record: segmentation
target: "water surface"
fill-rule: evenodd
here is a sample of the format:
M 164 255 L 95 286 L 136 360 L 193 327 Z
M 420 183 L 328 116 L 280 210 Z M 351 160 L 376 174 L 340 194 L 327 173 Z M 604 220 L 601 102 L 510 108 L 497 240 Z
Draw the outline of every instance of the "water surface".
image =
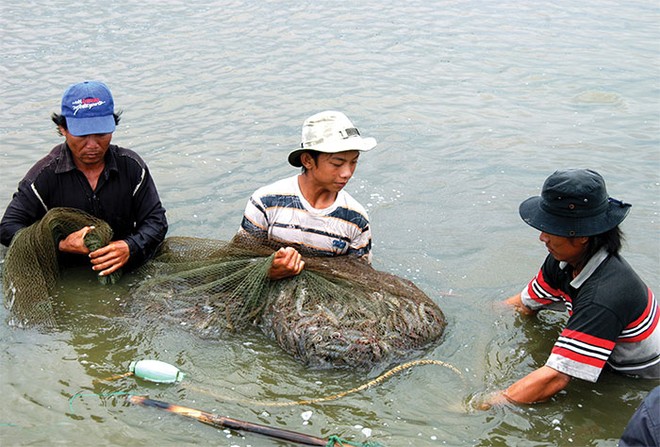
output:
M 218 341 L 201 340 L 180 329 L 162 330 L 132 327 L 119 317 L 127 295 L 124 287 L 102 288 L 85 272 L 67 272 L 58 291 L 60 330 L 44 333 L 1 326 L 0 433 L 4 445 L 175 445 L 278 446 L 287 445 L 255 435 L 218 430 L 172 415 L 127 404 L 122 393 L 136 393 L 237 418 L 325 437 L 336 434 L 353 441 L 376 440 L 389 446 L 614 445 L 627 421 L 653 383 L 604 374 L 597 384 L 576 381 L 547 405 L 474 411 L 468 403 L 475 395 L 505 387 L 542 364 L 566 317 L 543 314 L 535 324 L 492 305 L 518 291 L 537 270 L 546 253 L 535 232 L 516 215 L 519 202 L 539 192 L 543 180 L 557 168 L 589 167 L 602 173 L 613 196 L 634 204 L 623 228 L 628 238 L 623 254 L 657 294 L 660 289 L 659 196 L 660 186 L 659 7 L 652 1 L 531 2 L 429 1 L 344 3 L 327 1 L 169 1 L 152 4 L 90 1 L 72 8 L 70 1 L 5 2 L 0 8 L 2 50 L 0 57 L 0 207 L 3 211 L 28 167 L 60 141 L 49 118 L 67 85 L 87 78 L 108 82 L 124 115 L 112 141 L 138 151 L 149 164 L 167 210 L 171 234 L 228 240 L 237 229 L 246 199 L 255 188 L 296 172 L 285 162 L 288 151 L 299 144 L 300 125 L 307 116 L 327 108 L 345 111 L 364 135 L 378 138 L 378 148 L 364 155 L 347 190 L 367 207 L 373 224 L 375 267 L 411 279 L 441 306 L 450 322 L 443 340 L 420 357 L 445 361 L 462 371 L 463 380 L 449 369 L 433 365 L 415 367 L 365 391 L 319 405 L 271 407 L 263 401 L 287 402 L 333 395 L 368 382 L 383 371 L 307 370 L 254 330 Z M 122 373 L 137 358 L 156 358 L 178 366 L 188 374 L 182 385 L 155 385 L 132 378 L 98 381 Z

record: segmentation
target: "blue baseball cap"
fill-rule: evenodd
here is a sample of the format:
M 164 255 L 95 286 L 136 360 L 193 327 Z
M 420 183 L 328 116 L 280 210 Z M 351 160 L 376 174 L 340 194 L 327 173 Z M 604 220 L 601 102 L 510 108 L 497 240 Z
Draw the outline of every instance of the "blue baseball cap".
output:
M 80 83 L 74 84 L 67 88 L 62 98 L 61 109 L 61 114 L 65 117 L 68 131 L 75 136 L 111 133 L 115 131 L 114 104 L 112 95 L 108 87 L 100 81 L 85 81 Z

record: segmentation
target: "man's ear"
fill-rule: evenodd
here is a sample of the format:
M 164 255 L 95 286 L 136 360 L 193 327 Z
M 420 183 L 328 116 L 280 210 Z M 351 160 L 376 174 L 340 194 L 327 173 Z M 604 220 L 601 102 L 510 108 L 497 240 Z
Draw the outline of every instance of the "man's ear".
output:
M 585 236 L 581 237 L 576 237 L 572 238 L 574 243 L 574 245 L 581 245 L 584 247 L 586 247 L 588 245 L 589 241 L 590 238 Z
M 301 163 L 304 167 L 308 170 L 316 166 L 315 163 L 314 158 L 307 152 L 303 152 L 300 157 Z

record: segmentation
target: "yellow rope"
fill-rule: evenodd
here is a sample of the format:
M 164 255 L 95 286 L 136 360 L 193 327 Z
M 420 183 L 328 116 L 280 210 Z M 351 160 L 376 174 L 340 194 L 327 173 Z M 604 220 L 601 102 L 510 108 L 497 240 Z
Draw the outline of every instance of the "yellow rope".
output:
M 127 377 L 134 375 L 134 373 L 132 372 L 128 372 L 123 374 L 117 375 L 102 379 L 95 379 L 94 378 L 93 383 L 101 382 L 112 381 Z
M 234 399 L 219 395 L 213 392 L 186 383 L 184 387 L 207 394 L 224 401 L 231 401 L 249 404 L 276 407 L 280 407 L 306 405 L 330 401 L 338 399 L 367 389 L 384 381 L 394 375 L 411 367 L 421 365 L 439 365 L 448 368 L 458 375 L 463 381 L 465 380 L 461 372 L 454 366 L 443 361 L 430 359 L 418 359 L 397 366 L 387 371 L 376 378 L 358 387 L 329 396 L 305 400 L 301 400 L 290 402 L 261 401 Z M 93 382 L 104 381 L 111 381 L 134 375 L 131 371 L 120 375 L 116 375 L 105 379 L 97 379 Z
M 397 373 L 414 366 L 431 364 L 443 366 L 455 372 L 464 381 L 462 373 L 455 366 L 439 360 L 425 359 L 421 359 L 408 362 L 397 366 L 391 369 L 374 379 L 358 387 L 329 396 L 305 400 L 290 402 L 260 401 L 232 399 L 214 393 L 188 384 L 186 388 L 202 392 L 208 394 L 225 401 L 230 400 L 230 401 L 267 406 L 280 407 L 306 405 L 335 400 L 357 392 L 365 390 L 382 382 Z

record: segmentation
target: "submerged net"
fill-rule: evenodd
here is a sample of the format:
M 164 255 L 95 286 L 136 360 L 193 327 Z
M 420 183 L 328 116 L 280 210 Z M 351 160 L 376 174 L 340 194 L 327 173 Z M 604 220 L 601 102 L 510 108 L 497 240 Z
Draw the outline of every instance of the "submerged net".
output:
M 55 325 L 53 306 L 53 295 L 59 278 L 60 262 L 56 244 L 71 233 L 90 225 L 96 227 L 85 236 L 85 244 L 91 252 L 105 245 L 112 239 L 112 230 L 106 222 L 79 210 L 68 208 L 53 208 L 41 220 L 21 230 L 14 236 L 5 257 L 3 269 L 3 282 L 5 305 L 10 311 L 9 323 L 17 326 L 34 325 L 50 327 Z M 115 273 L 107 277 L 99 277 L 99 281 L 103 283 L 115 282 L 120 273 Z
M 410 281 L 376 270 L 362 260 L 350 256 L 315 257 L 298 247 L 304 257 L 305 267 L 301 274 L 281 280 L 269 280 L 268 271 L 278 246 L 246 236 L 237 236 L 229 242 L 189 237 L 170 237 L 164 241 L 156 257 L 135 272 L 126 307 L 127 315 L 131 320 L 152 325 L 168 324 L 185 328 L 202 337 L 216 338 L 255 326 L 278 343 L 280 347 L 310 367 L 350 367 L 367 368 L 405 358 L 439 340 L 446 324 L 440 308 Z M 107 244 L 112 232 L 105 223 L 82 212 L 69 209 L 54 209 L 39 222 L 17 233 L 7 253 L 3 273 L 5 296 L 14 323 L 54 326 L 53 294 L 59 274 L 58 256 L 55 243 L 62 237 L 87 225 L 96 225 L 96 230 L 88 235 L 91 250 Z
M 132 291 L 132 313 L 141 319 L 155 323 L 167 320 L 204 337 L 217 337 L 228 331 L 234 332 L 255 324 L 284 349 L 309 367 L 352 367 L 369 368 L 379 363 L 391 362 L 408 356 L 440 338 L 446 325 L 443 314 L 437 305 L 410 281 L 374 269 L 364 261 L 350 256 L 328 257 L 304 256 L 305 267 L 301 274 L 282 280 L 272 281 L 266 276 L 277 247 L 245 236 L 236 236 L 230 243 L 207 239 L 172 237 L 166 240 L 158 256 L 142 269 L 141 273 L 149 278 Z

